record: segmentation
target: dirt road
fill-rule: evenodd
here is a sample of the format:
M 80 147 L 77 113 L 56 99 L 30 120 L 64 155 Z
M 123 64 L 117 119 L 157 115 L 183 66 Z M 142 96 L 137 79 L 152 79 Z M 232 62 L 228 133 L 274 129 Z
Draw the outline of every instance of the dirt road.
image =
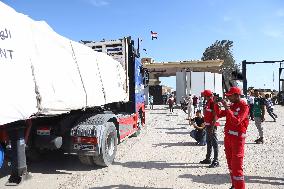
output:
M 198 163 L 200 160 L 204 159 L 206 151 L 206 146 L 196 146 L 194 140 L 188 135 L 191 129 L 185 120 L 186 116 L 181 110 L 175 110 L 174 114 L 170 114 L 163 106 L 156 106 L 154 110 L 147 110 L 147 119 L 146 123 L 147 127 L 143 131 L 139 137 L 131 138 L 119 145 L 116 161 L 112 166 L 105 168 L 90 167 L 80 164 L 76 157 L 70 156 L 55 155 L 40 162 L 33 163 L 29 165 L 29 170 L 33 176 L 32 179 L 20 185 L 17 189 L 27 188 L 31 189 L 36 188 L 42 189 L 59 188 L 95 188 L 102 189 L 115 188 L 119 189 L 132 188 L 139 189 L 146 188 L 157 189 L 155 188 L 199 189 L 229 189 L 230 183 L 225 158 L 224 159 L 223 137 L 224 121 L 221 121 L 222 125 L 218 131 L 220 142 L 220 161 L 221 167 L 210 169 L 205 166 Z M 253 140 L 257 138 L 257 131 L 253 121 L 249 127 L 246 145 L 245 171 L 247 188 L 252 189 L 284 189 L 284 107 L 276 106 L 276 113 L 281 117 L 276 123 L 270 122 L 271 118 L 267 117 L 264 130 L 265 140 L 265 144 L 261 145 L 253 144 Z M 1 175 L 0 184 L 0 189 L 5 188 L 4 185 L 8 177 Z

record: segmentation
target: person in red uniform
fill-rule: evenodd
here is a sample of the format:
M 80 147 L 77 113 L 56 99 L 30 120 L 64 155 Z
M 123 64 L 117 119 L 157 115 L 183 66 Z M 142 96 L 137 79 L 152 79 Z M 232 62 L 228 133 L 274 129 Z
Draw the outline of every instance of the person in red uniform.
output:
M 226 117 L 225 129 L 224 130 L 225 136 L 224 141 L 225 151 L 228 167 L 230 173 L 232 185 L 231 189 L 245 189 L 245 182 L 243 172 L 243 167 L 244 149 L 246 132 L 249 122 L 249 107 L 245 101 L 241 100 L 241 90 L 237 87 L 231 87 L 229 91 L 225 94 L 228 98 L 232 104 L 229 106 L 226 101 L 222 100 L 221 102 L 226 110 L 220 110 L 220 109 L 216 111 L 218 117 Z
M 217 122 L 218 118 L 215 113 L 216 107 L 218 111 L 218 104 L 213 102 L 213 95 L 212 91 L 208 90 L 206 90 L 202 93 L 206 101 L 206 103 L 204 109 L 204 122 L 206 127 L 206 131 L 207 135 L 206 134 L 207 150 L 206 158 L 199 163 L 203 164 L 210 164 L 208 168 L 214 168 L 219 166 L 218 155 L 219 149 L 218 145 L 217 130 L 217 126 L 219 126 L 219 123 Z M 214 157 L 212 162 L 211 163 L 211 159 L 212 147 L 214 151 Z

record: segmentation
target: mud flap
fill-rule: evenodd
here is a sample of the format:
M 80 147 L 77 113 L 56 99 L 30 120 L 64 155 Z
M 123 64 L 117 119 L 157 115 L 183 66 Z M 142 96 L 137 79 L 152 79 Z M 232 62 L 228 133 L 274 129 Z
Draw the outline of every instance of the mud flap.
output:
M 14 129 L 9 132 L 9 137 L 11 141 L 11 167 L 12 171 L 8 181 L 5 186 L 14 186 L 20 184 L 22 181 L 27 179 L 31 177 L 28 173 L 27 170 L 26 160 L 25 147 L 24 132 L 24 128 L 17 128 L 19 129 Z

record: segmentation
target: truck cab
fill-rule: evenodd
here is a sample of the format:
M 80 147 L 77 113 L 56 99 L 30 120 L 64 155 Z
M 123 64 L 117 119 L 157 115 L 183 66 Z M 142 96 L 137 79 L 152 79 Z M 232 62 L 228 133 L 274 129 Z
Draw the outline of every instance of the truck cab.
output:
M 81 141 L 84 134 L 79 133 L 86 128 L 86 123 L 77 125 L 71 129 L 71 136 L 73 137 L 74 145 L 74 149 L 79 156 L 80 162 L 87 164 L 95 164 L 103 166 L 108 166 L 114 159 L 116 150 L 116 145 L 130 136 L 138 136 L 145 123 L 145 105 L 144 88 L 147 83 L 147 70 L 144 69 L 139 58 L 139 50 L 134 48 L 134 41 L 129 37 L 122 38 L 124 39 L 105 41 L 105 40 L 99 42 L 89 41 L 81 41 L 81 42 L 95 51 L 105 53 L 117 60 L 123 67 L 127 76 L 123 87 L 128 96 L 128 100 L 124 102 L 118 102 L 107 104 L 102 108 L 106 111 L 99 114 L 97 114 L 87 119 L 96 119 L 92 121 L 92 124 L 96 122 L 95 120 L 103 120 L 101 123 L 96 125 L 95 131 L 88 131 L 92 133 L 97 133 L 93 137 L 85 138 L 86 140 L 90 140 L 94 139 L 97 143 L 95 146 L 91 146 L 90 150 L 88 150 L 90 145 Z M 104 132 L 108 133 L 105 129 L 109 129 L 114 132 L 109 132 L 108 137 L 103 135 Z M 107 145 L 104 146 L 105 142 Z

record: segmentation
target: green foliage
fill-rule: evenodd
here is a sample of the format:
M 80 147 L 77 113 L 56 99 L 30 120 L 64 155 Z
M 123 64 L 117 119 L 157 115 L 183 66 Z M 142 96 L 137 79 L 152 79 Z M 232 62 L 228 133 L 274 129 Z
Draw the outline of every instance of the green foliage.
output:
M 233 41 L 228 40 L 224 40 L 220 41 L 216 40 L 212 45 L 206 48 L 201 59 L 204 61 L 207 60 L 224 60 L 224 62 L 221 68 L 221 71 L 224 77 L 225 81 L 233 83 L 232 82 L 232 72 L 240 69 L 239 68 L 235 63 L 234 57 L 232 51 L 233 45 Z

